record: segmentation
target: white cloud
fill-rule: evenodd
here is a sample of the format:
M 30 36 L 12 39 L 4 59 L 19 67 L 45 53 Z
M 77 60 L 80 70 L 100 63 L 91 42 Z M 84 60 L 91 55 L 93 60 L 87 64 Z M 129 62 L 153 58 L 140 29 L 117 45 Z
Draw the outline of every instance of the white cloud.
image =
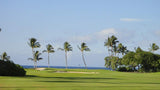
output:
M 100 40 L 104 40 L 106 37 L 117 34 L 118 32 L 113 28 L 108 28 L 110 29 L 105 29 L 95 33 L 91 33 L 90 35 L 82 36 L 77 36 L 71 37 L 70 41 L 73 42 L 77 43 L 78 42 L 90 42 L 95 41 L 93 42 Z
M 120 18 L 120 21 L 132 22 L 135 21 L 144 21 L 142 19 L 132 18 Z
M 114 35 L 118 33 L 114 28 L 108 28 L 110 29 L 105 29 L 101 31 L 96 33 L 97 38 L 100 39 L 104 39 L 110 35 Z

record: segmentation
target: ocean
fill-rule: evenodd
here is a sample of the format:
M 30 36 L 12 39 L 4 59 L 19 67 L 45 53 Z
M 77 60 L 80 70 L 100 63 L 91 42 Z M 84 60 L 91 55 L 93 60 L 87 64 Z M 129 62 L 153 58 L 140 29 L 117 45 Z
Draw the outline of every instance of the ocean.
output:
M 87 69 L 99 69 L 108 70 L 112 70 L 110 68 L 100 67 L 87 67 Z M 85 69 L 85 67 L 80 67 L 68 66 L 68 69 Z M 67 67 L 63 66 L 50 66 L 50 68 L 56 68 L 65 69 Z M 34 68 L 34 66 L 30 65 L 21 65 L 22 67 L 27 69 L 28 68 Z M 36 66 L 39 68 L 47 68 L 49 66 Z

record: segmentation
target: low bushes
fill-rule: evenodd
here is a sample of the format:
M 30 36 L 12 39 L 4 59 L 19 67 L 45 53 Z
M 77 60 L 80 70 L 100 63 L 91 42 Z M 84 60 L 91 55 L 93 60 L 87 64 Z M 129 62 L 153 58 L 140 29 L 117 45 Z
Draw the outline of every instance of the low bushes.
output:
M 133 72 L 134 70 L 130 67 L 120 67 L 116 70 L 118 71 L 123 72 Z
M 25 76 L 26 74 L 26 72 L 23 67 L 17 64 L 15 64 L 11 61 L 6 61 L 0 60 L 0 76 Z

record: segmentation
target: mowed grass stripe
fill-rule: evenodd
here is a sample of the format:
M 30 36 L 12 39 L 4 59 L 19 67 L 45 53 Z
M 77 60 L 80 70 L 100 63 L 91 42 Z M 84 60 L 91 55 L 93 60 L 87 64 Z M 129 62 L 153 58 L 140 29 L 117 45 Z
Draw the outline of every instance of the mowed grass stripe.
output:
M 54 90 L 52 89 L 61 90 L 104 90 L 108 89 L 117 90 L 147 90 L 145 89 L 152 90 L 158 90 L 160 87 L 160 73 L 137 73 L 119 72 L 115 71 L 99 70 L 95 70 L 75 69 L 67 69 L 69 70 L 63 69 L 49 69 L 42 71 L 38 71 L 31 69 L 26 69 L 27 71 L 27 76 L 23 77 L 14 77 L 4 76 L 0 76 L 0 90 L 28 90 L 26 89 L 35 90 Z M 55 71 L 63 71 L 67 72 L 67 71 L 86 72 L 97 72 L 100 74 L 94 74 L 74 73 L 55 73 Z

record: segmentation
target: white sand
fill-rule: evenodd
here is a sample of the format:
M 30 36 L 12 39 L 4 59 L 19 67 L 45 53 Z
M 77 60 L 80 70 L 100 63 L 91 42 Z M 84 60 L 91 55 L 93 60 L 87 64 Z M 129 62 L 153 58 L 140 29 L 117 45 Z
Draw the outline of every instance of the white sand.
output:
M 37 68 L 35 69 L 41 71 L 47 69 L 45 68 Z
M 69 71 L 57 71 L 54 73 L 75 73 L 88 74 L 99 74 L 99 72 L 81 72 Z

